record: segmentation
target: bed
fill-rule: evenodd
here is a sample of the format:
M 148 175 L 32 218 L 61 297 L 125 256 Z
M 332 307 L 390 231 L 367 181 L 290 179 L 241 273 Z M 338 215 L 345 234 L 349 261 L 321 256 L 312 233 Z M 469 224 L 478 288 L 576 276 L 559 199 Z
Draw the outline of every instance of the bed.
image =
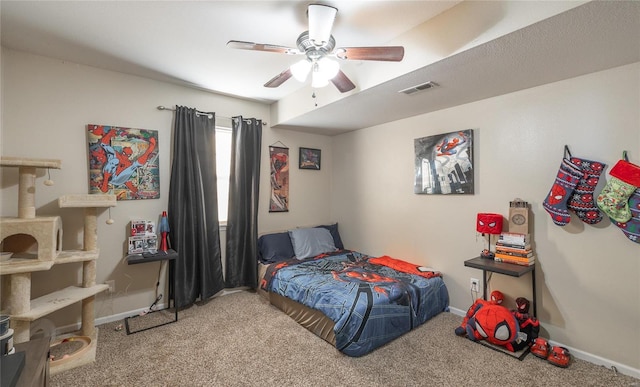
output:
M 339 234 L 337 223 L 262 235 L 258 242 L 259 276 L 260 280 L 258 292 L 274 305 L 310 331 L 328 342 L 344 354 L 355 357 L 364 355 L 421 325 L 434 316 L 448 309 L 449 299 L 447 289 L 440 272 L 387 256 L 375 257 L 351 250 L 345 249 Z

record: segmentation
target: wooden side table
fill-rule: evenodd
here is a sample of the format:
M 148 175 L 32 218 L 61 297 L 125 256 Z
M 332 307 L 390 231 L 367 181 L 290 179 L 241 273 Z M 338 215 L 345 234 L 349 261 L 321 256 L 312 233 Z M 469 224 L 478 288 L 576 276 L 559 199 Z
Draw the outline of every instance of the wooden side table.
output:
M 477 269 L 482 270 L 483 274 L 483 298 L 487 301 L 487 272 L 491 272 L 516 277 L 520 277 L 527 273 L 531 272 L 532 284 L 532 296 L 533 316 L 537 317 L 536 287 L 535 274 L 535 264 L 530 266 L 526 266 L 509 263 L 499 262 L 490 259 L 479 257 L 478 257 L 464 261 L 464 266 L 471 267 Z
M 160 251 L 154 254 L 148 253 L 144 253 L 141 255 L 130 255 L 126 257 L 128 265 L 147 263 L 150 262 L 166 261 L 170 262 L 170 261 L 178 259 L 178 253 L 174 250 L 170 249 L 165 252 Z M 173 297 L 173 305 L 175 312 L 174 320 L 162 323 L 134 331 L 131 331 L 129 325 L 129 320 L 134 318 L 143 317 L 139 315 L 136 315 L 125 318 L 125 326 L 127 335 L 140 332 L 161 326 L 176 322 L 178 321 L 178 309 L 175 302 L 175 297 L 171 296 L 174 294 L 176 288 L 175 275 L 173 279 L 167 299 L 167 307 L 163 309 L 150 311 L 146 314 L 163 311 L 170 308 L 171 300 Z M 170 271 L 167 267 L 167 276 L 171 278 Z M 158 301 L 157 299 L 152 306 Z

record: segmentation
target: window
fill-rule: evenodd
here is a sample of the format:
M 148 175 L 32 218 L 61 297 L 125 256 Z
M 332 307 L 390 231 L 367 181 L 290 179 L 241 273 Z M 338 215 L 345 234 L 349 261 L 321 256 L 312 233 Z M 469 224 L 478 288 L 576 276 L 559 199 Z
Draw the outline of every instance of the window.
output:
M 231 146 L 232 132 L 230 128 L 216 126 L 216 163 L 218 206 L 218 214 L 220 225 L 226 225 L 228 214 L 229 181 L 230 177 Z

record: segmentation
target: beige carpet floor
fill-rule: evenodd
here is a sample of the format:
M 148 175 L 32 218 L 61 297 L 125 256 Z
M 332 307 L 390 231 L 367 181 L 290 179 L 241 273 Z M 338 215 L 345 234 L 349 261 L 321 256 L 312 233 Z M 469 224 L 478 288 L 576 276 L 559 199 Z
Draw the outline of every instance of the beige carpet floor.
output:
M 242 291 L 213 299 L 180 312 L 178 322 L 131 335 L 115 329 L 120 321 L 100 326 L 96 362 L 52 376 L 51 386 L 312 386 L 636 386 L 640 386 L 640 380 L 616 373 L 609 369 L 576 359 L 564 370 L 530 354 L 521 361 L 455 335 L 453 329 L 461 323 L 461 317 L 443 312 L 418 328 L 365 356 L 358 358 L 347 357 L 305 329 L 253 292 Z

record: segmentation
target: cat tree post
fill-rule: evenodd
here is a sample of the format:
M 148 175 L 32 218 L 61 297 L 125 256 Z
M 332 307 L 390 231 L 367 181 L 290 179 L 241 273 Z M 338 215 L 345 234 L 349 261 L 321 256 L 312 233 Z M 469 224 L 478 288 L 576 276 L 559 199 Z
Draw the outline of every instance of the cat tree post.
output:
M 93 207 L 85 207 L 84 210 L 84 251 L 92 251 L 97 250 L 97 208 Z
M 31 289 L 31 275 L 30 271 L 25 273 L 18 273 L 10 275 L 10 292 L 11 296 L 8 300 L 8 306 L 11 314 L 14 315 L 23 314 L 30 311 Z M 14 330 L 14 342 L 19 343 L 29 341 L 30 337 L 30 321 L 13 321 L 12 326 Z
M 93 207 L 84 208 L 84 251 L 97 251 L 97 208 Z M 91 337 L 95 330 L 94 324 L 95 312 L 95 296 L 82 299 L 82 322 L 81 333 L 82 335 Z M 97 262 L 95 261 L 87 261 L 83 262 L 83 282 L 82 286 L 86 288 L 91 287 L 95 285 L 96 271 Z
M 28 218 L 30 219 L 35 218 L 36 214 L 35 203 L 35 194 L 36 190 L 35 186 L 36 176 L 36 167 L 26 166 L 21 166 L 19 169 L 19 186 L 18 209 L 18 218 Z

